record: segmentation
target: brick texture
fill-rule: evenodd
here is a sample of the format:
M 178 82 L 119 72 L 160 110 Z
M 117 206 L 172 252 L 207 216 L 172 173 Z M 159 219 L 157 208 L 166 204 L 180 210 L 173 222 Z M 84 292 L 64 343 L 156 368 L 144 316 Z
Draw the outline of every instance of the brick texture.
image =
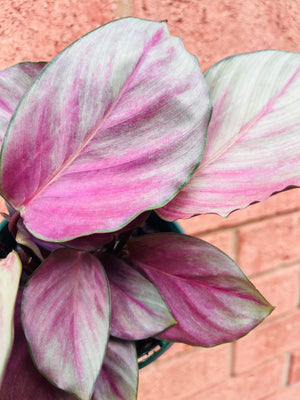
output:
M 160 398 L 176 400 L 182 398 L 182 396 L 191 394 L 198 390 L 204 390 L 216 384 L 221 381 L 225 381 L 229 374 L 229 345 L 222 345 L 217 347 L 209 349 L 194 348 L 193 350 L 186 353 L 182 353 L 178 357 L 167 360 L 159 361 L 141 370 L 140 375 L 138 400 L 152 400 Z
M 300 384 L 300 349 L 298 349 L 291 354 L 291 361 L 288 379 L 288 383 L 291 384 L 293 384 L 299 382 Z
M 273 196 L 266 201 L 234 212 L 225 219 L 216 215 L 204 215 L 179 221 L 187 233 L 208 241 L 230 255 L 252 279 L 260 291 L 277 308 L 269 318 L 246 336 L 232 344 L 227 344 L 208 349 L 196 348 L 181 344 L 176 344 L 156 362 L 141 370 L 138 400 L 300 400 L 300 281 L 299 277 L 300 261 L 300 188 Z M 18 62 L 28 60 L 37 61 L 50 59 L 69 44 L 90 30 L 113 19 L 130 15 L 149 19 L 168 20 L 171 33 L 182 37 L 186 47 L 199 58 L 201 67 L 204 71 L 219 60 L 229 55 L 266 48 L 278 48 L 300 52 L 300 24 L 299 1 L 269 0 L 200 0 L 37 0 L 30 2 L 23 0 L 2 0 L 0 20 L 1 69 Z M 4 202 L 0 202 L 0 211 L 5 211 Z
M 295 212 L 290 214 L 276 217 L 259 222 L 240 227 L 238 230 L 238 262 L 242 269 L 244 269 L 248 275 L 252 275 L 266 271 L 281 265 L 286 265 L 300 260 L 299 244 L 300 240 L 300 212 Z
M 73 0 L 51 0 L 19 1 L 1 0 L 1 7 L 0 22 L 1 70 L 15 63 L 23 61 L 48 61 L 67 46 L 77 39 L 91 30 L 115 18 L 115 2 L 112 0 L 87 0 L 83 1 Z
M 300 310 L 287 316 L 275 320 L 271 323 L 266 322 L 262 324 L 247 335 L 234 343 L 234 373 L 237 374 L 251 369 L 273 357 L 293 350 L 300 346 Z
M 134 0 L 134 11 L 136 16 L 149 19 L 168 20 L 171 32 L 184 38 L 184 42 L 189 51 L 197 55 L 200 60 L 200 64 L 204 70 L 221 59 L 233 54 L 267 48 L 282 48 L 293 51 L 299 51 L 299 41 L 300 29 L 297 16 L 298 10 L 298 2 L 270 1 L 251 0 L 246 2 L 242 0 L 200 0 Z
M 290 266 L 292 267 L 277 270 L 259 277 L 252 279 L 252 281 L 257 288 L 264 296 L 275 308 L 275 309 L 268 318 L 268 322 L 275 318 L 292 313 L 299 303 L 299 277 L 300 265 Z
M 230 214 L 227 218 L 223 218 L 217 215 L 210 214 L 197 216 L 190 219 L 180 220 L 178 221 L 186 232 L 191 235 L 197 235 L 226 228 L 236 227 L 250 222 L 259 221 L 268 217 L 275 215 L 285 214 L 289 212 L 300 210 L 300 189 L 296 189 L 289 191 L 280 193 L 263 202 L 257 203 L 245 209 L 236 211 Z
M 267 363 L 259 368 L 253 370 L 248 373 L 243 374 L 235 378 L 229 379 L 224 383 L 215 386 L 213 389 L 201 392 L 194 392 L 192 396 L 183 396 L 181 400 L 259 400 L 262 396 L 267 396 L 272 394 L 281 388 L 282 372 L 284 364 L 284 357 L 278 357 Z

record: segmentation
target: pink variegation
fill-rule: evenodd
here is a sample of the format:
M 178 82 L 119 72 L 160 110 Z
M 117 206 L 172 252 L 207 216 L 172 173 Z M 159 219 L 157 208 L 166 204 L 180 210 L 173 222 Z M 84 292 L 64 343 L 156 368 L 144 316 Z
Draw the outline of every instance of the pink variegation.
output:
M 204 149 L 206 131 L 211 109 L 208 91 L 197 60 L 185 50 L 180 40 L 170 36 L 165 22 L 153 22 L 127 18 L 104 26 L 84 36 L 61 53 L 43 69 L 19 103 L 18 111 L 11 120 L 2 148 L 1 159 L 1 188 L 3 196 L 21 215 L 28 230 L 38 238 L 54 241 L 64 241 L 93 233 L 119 230 L 143 211 L 162 206 L 175 196 L 190 177 L 199 163 Z M 22 140 L 30 131 L 30 140 Z M 18 168 L 21 159 L 23 168 Z
M 100 374 L 96 382 L 93 395 L 91 400 L 136 400 L 138 377 L 138 367 L 136 357 L 136 350 L 133 342 L 120 340 L 111 338 L 108 343 L 107 351 Z
M 59 249 L 51 254 L 42 264 L 30 280 L 24 294 L 23 309 L 23 323 L 26 335 L 35 361 L 41 371 L 60 388 L 76 394 L 81 400 L 89 400 L 92 394 L 95 382 L 99 374 L 105 353 L 109 332 L 110 317 L 109 312 L 109 295 L 107 281 L 102 267 L 98 259 L 88 252 L 81 252 L 69 249 Z
M 31 400 L 35 398 L 42 400 L 76 400 L 74 396 L 54 386 L 39 372 L 34 364 L 30 354 L 29 349 L 23 330 L 21 322 L 21 311 L 22 291 L 19 291 L 16 303 L 14 322 L 14 328 L 15 332 L 12 353 L 6 368 L 6 373 L 0 388 L 0 398 L 4 400 Z
M 148 21 L 134 18 L 124 18 L 94 30 L 71 45 L 48 63 L 22 63 L 0 72 L 0 136 L 1 152 L 0 191 L 9 208 L 8 228 L 14 238 L 0 244 L 0 251 L 7 257 L 0 261 L 0 366 L 0 400 L 30 400 L 34 397 L 44 400 L 136 400 L 138 375 L 135 342 L 163 339 L 203 346 L 212 346 L 237 339 L 255 327 L 272 311 L 272 307 L 245 276 L 234 261 L 208 243 L 179 233 L 157 233 L 157 222 L 163 231 L 176 229 L 157 215 L 169 220 L 211 212 L 224 215 L 290 187 L 299 186 L 300 166 L 300 58 L 299 54 L 272 50 L 235 56 L 215 64 L 203 77 L 196 58 L 185 50 L 180 39 L 171 37 L 165 22 Z M 20 275 L 21 279 L 15 314 L 14 330 L 12 323 Z
M 214 109 L 208 131 L 207 143 L 201 164 L 189 182 L 174 199 L 158 212 L 164 218 L 171 220 L 190 217 L 197 214 L 216 213 L 225 216 L 237 209 L 243 208 L 254 202 L 265 200 L 271 195 L 290 186 L 300 186 L 300 158 L 299 139 L 300 123 L 299 119 L 300 99 L 300 54 L 273 50 L 269 50 L 235 56 L 224 60 L 211 67 L 204 76 L 209 87 Z
M 122 260 L 109 254 L 102 254 L 101 261 L 105 268 L 108 279 L 110 283 L 112 308 L 111 309 L 111 335 L 120 338 L 130 340 L 137 340 L 146 338 L 154 335 L 170 326 L 177 324 L 156 287 L 139 273 L 131 268 Z
M 252 329 L 263 319 L 269 315 L 273 308 L 260 294 L 233 261 L 219 250 L 205 242 L 195 238 L 175 233 L 159 233 L 138 238 L 128 243 L 130 257 L 128 261 L 132 266 L 144 274 L 159 290 L 178 323 L 157 336 L 164 339 L 183 342 L 194 345 L 210 346 L 234 340 L 244 335 Z
M 0 72 L 0 91 L 1 95 L 0 102 L 0 143 L 1 147 L 9 123 L 13 114 L 24 94 L 38 74 L 39 74 L 44 67 L 46 63 L 20 63 Z

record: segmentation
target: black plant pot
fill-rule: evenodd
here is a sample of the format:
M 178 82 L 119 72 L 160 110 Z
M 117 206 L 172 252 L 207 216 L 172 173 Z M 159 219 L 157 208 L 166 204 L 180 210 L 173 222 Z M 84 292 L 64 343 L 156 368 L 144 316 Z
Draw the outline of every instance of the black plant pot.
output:
M 172 344 L 172 343 L 152 337 L 136 341 L 136 347 L 138 359 L 138 365 L 140 369 L 146 366 L 155 360 L 165 352 Z M 171 232 L 184 233 L 179 224 L 175 222 L 168 222 L 163 220 L 156 214 L 152 212 L 146 222 L 134 232 L 134 236 L 140 236 L 148 233 L 161 232 Z M 0 225 L 0 258 L 5 258 L 9 252 L 17 247 L 17 244 L 14 238 L 8 230 L 8 221 L 3 221 Z

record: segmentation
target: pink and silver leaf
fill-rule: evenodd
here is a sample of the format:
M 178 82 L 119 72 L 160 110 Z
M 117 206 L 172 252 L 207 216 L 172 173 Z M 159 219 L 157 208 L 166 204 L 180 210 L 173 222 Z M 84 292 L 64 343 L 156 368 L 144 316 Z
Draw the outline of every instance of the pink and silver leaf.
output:
M 21 274 L 22 266 L 19 257 L 15 251 L 11 251 L 6 258 L 0 260 L 0 336 L 1 340 L 0 345 L 0 386 L 6 365 L 11 349 L 14 335 L 13 320 L 15 304 Z
M 158 337 L 166 340 L 184 342 L 192 345 L 211 346 L 232 341 L 246 334 L 270 314 L 273 308 L 246 277 L 233 260 L 216 248 L 205 242 L 196 238 L 176 233 L 158 233 L 138 238 L 128 243 L 130 256 L 128 262 L 155 284 L 169 307 L 178 324 L 162 332 Z
M 197 214 L 215 213 L 225 216 L 235 210 L 247 207 L 251 203 L 265 200 L 273 194 L 282 191 L 287 188 L 300 186 L 300 120 L 299 116 L 300 102 L 300 54 L 275 50 L 268 50 L 230 57 L 216 64 L 207 71 L 205 78 L 210 90 L 213 106 L 213 114 L 208 130 L 207 143 L 201 164 L 189 182 L 171 202 L 158 211 L 161 217 L 171 220 L 190 217 Z
M 24 329 L 33 357 L 38 369 L 52 382 L 60 388 L 74 394 L 81 400 L 89 400 L 102 365 L 108 339 L 110 314 L 109 293 L 106 277 L 103 268 L 98 259 L 88 252 L 81 252 L 70 249 L 59 249 L 52 253 L 41 265 L 30 279 L 24 293 L 24 297 L 22 309 L 22 317 Z
M 19 291 L 16 303 L 14 322 L 14 327 L 15 333 L 12 351 L 6 367 L 5 373 L 2 384 L 0 388 L 0 398 L 4 400 L 30 400 L 34 399 L 45 400 L 76 400 L 75 396 L 63 391 L 50 383 L 37 369 L 31 357 L 27 342 L 23 330 L 21 322 L 21 311 L 22 291 Z
M 91 400 L 137 400 L 138 369 L 136 351 L 134 342 L 126 341 L 113 338 L 110 338 L 101 371 L 95 385 L 94 392 Z
M 17 107 L 21 99 L 36 77 L 39 74 L 46 64 L 42 62 L 36 63 L 25 62 L 23 63 L 19 63 L 4 70 L 0 71 L 0 148 L 1 148 L 4 137 L 11 118 Z
M 85 35 L 62 52 L 45 67 L 22 99 L 11 121 L 3 145 L 1 157 L 1 191 L 4 197 L 15 209 L 19 210 L 29 231 L 37 238 L 52 241 L 65 241 L 80 236 L 119 230 L 144 211 L 160 207 L 172 199 L 189 179 L 199 164 L 204 148 L 208 121 L 212 112 L 207 86 L 196 58 L 186 51 L 180 39 L 171 37 L 165 22 L 155 22 L 132 18 L 124 18 L 105 25 Z
M 128 340 L 137 340 L 146 338 L 155 335 L 176 323 L 168 307 L 155 286 L 151 282 L 121 259 L 109 254 L 104 253 L 100 258 L 101 262 L 105 268 L 110 287 L 111 297 L 111 325 L 110 332 L 112 336 Z

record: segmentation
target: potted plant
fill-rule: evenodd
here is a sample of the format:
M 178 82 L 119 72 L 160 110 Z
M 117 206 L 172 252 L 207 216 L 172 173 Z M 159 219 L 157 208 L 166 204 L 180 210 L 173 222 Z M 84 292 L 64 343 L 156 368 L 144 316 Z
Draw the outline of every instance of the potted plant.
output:
M 173 221 L 199 214 L 217 213 L 223 216 L 286 189 L 299 186 L 300 164 L 299 108 L 300 104 L 300 55 L 295 53 L 271 50 L 234 56 L 219 62 L 202 75 L 197 59 L 185 50 L 180 39 L 170 36 L 166 23 L 129 18 L 124 18 L 105 25 L 89 33 L 68 47 L 49 63 L 21 63 L 0 72 L 1 164 L 0 191 L 8 206 L 8 228 L 18 244 L 0 263 L 0 371 L 1 381 L 0 398 L 7 400 L 29 399 L 33 396 L 40 399 L 131 400 L 136 398 L 138 371 L 135 342 L 150 337 L 208 347 L 238 339 L 256 326 L 272 311 L 272 307 L 231 259 L 210 244 L 181 233 L 147 233 L 141 236 L 136 234 L 152 210 L 164 220 Z

